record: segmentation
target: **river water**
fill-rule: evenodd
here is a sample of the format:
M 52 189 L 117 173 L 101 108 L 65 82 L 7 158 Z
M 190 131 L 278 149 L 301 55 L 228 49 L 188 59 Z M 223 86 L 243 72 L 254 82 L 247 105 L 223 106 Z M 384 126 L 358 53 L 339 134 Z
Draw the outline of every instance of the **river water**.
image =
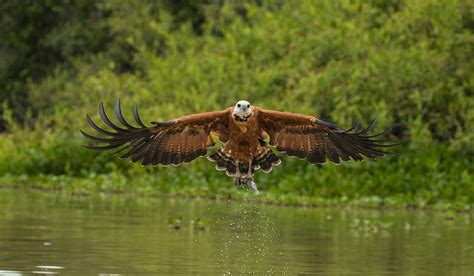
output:
M 474 220 L 472 213 L 448 215 L 441 212 L 369 210 L 349 208 L 300 208 L 271 206 L 253 203 L 203 200 L 148 198 L 119 195 L 71 196 L 61 193 L 2 189 L 0 193 L 0 275 L 161 275 L 178 274 L 221 275 L 260 274 L 317 275 L 366 274 L 419 275 L 474 275 Z

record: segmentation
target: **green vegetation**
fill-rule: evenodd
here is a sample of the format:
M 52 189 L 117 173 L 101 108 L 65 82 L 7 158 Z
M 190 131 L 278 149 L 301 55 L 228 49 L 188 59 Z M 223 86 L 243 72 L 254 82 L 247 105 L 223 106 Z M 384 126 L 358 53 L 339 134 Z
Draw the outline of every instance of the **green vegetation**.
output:
M 178 230 L 181 229 L 183 221 L 183 217 L 181 216 L 169 216 L 167 222 L 169 227 L 172 229 Z
M 32 1 L 4 1 L 0 6 L 2 31 L 0 35 L 0 98 L 2 102 L 0 128 L 0 184 L 7 185 L 62 189 L 73 192 L 109 191 L 148 194 L 179 194 L 224 197 L 250 197 L 259 200 L 292 204 L 341 204 L 415 206 L 433 206 L 467 208 L 474 203 L 474 23 L 472 2 L 467 0 L 345 1 L 253 1 L 209 5 L 208 1 L 65 1 Z M 203 158 L 179 168 L 143 168 L 112 156 L 89 152 L 80 146 L 86 142 L 78 130 L 87 128 L 86 113 L 98 120 L 97 105 L 102 99 L 109 110 L 117 97 L 121 98 L 125 116 L 132 118 L 131 105 L 138 103 L 144 121 L 163 120 L 191 113 L 222 109 L 243 98 L 261 107 L 316 115 L 346 128 L 360 118 L 365 125 L 376 115 L 380 117 L 379 131 L 395 124 L 392 137 L 410 142 L 395 149 L 396 154 L 376 161 L 352 162 L 341 165 L 312 166 L 289 157 L 269 175 L 258 173 L 256 180 L 264 194 L 259 197 L 237 190 L 225 174 L 215 171 L 212 164 Z

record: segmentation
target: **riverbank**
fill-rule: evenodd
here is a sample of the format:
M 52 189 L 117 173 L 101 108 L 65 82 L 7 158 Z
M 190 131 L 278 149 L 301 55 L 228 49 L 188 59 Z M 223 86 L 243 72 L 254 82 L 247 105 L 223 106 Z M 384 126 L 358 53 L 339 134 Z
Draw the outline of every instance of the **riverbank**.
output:
M 0 169 L 0 186 L 23 188 L 35 188 L 43 190 L 60 190 L 71 194 L 116 193 L 129 193 L 146 196 L 159 196 L 163 195 L 231 199 L 243 199 L 272 204 L 307 206 L 355 206 L 375 208 L 415 208 L 445 210 L 471 210 L 474 203 L 474 169 L 471 155 L 449 145 L 441 144 L 424 144 L 419 141 L 413 140 L 408 144 L 394 148 L 395 154 L 373 161 L 349 162 L 338 165 L 330 163 L 314 166 L 304 161 L 282 156 L 283 162 L 269 174 L 258 171 L 254 177 L 261 194 L 257 196 L 252 191 L 237 189 L 232 180 L 223 173 L 215 170 L 213 164 L 202 157 L 189 164 L 177 167 L 172 166 L 164 167 L 145 168 L 113 156 L 108 156 L 84 149 L 81 145 L 84 141 L 82 137 L 67 138 L 55 132 L 42 134 L 38 131 L 29 132 L 21 127 L 12 136 L 0 136 Z
M 0 169 L 0 186 L 27 188 L 37 188 L 43 190 L 60 190 L 72 194 L 115 193 L 129 193 L 146 196 L 161 196 L 166 195 L 177 196 L 251 200 L 273 204 L 307 206 L 355 206 L 377 208 L 416 208 L 446 210 L 470 210 L 474 203 L 474 169 L 471 155 L 449 145 L 439 144 L 424 144 L 415 140 L 408 144 L 394 148 L 395 154 L 373 161 L 349 162 L 338 165 L 330 163 L 314 166 L 304 161 L 282 156 L 283 162 L 269 174 L 258 171 L 254 177 L 261 194 L 257 196 L 251 191 L 238 189 L 234 186 L 232 179 L 214 169 L 213 164 L 202 157 L 189 164 L 177 167 L 172 166 L 164 167 L 145 168 L 113 156 L 108 156 L 85 150 L 81 145 L 84 141 L 82 137 L 69 139 L 56 133 L 40 135 L 39 131 L 29 132 L 19 128 L 13 136 L 0 136 Z
M 165 198 L 174 197 L 196 199 L 225 200 L 234 200 L 289 207 L 328 207 L 345 208 L 350 207 L 380 209 L 391 209 L 451 211 L 457 211 L 461 212 L 473 210 L 474 205 L 459 201 L 439 201 L 434 204 L 421 199 L 415 200 L 408 196 L 393 196 L 389 197 L 369 196 L 362 196 L 355 198 L 350 198 L 346 196 L 332 198 L 298 195 L 293 193 L 283 194 L 262 190 L 258 195 L 248 189 L 234 187 L 231 181 L 224 182 L 220 187 L 210 185 L 194 186 L 186 185 L 176 189 L 166 185 L 156 186 L 149 183 L 150 179 L 145 175 L 138 179 L 123 178 L 119 180 L 115 175 L 101 175 L 85 178 L 66 176 L 52 176 L 43 175 L 34 177 L 28 176 L 6 176 L 0 177 L 0 188 L 8 188 L 20 190 L 29 189 L 39 190 L 47 192 L 60 192 L 80 196 L 89 196 L 99 194 L 124 194 L 142 197 L 161 197 Z

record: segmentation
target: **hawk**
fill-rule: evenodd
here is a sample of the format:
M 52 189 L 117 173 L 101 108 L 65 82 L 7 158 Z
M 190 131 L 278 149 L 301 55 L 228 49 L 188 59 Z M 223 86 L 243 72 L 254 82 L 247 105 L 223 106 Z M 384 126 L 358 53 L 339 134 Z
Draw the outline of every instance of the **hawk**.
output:
M 365 157 L 373 159 L 390 153 L 383 149 L 397 144 L 386 144 L 387 140 L 379 138 L 387 132 L 373 135 L 367 135 L 377 121 L 376 117 L 367 129 L 359 130 L 357 125 L 345 131 L 335 125 L 308 115 L 268 110 L 251 105 L 248 101 L 240 100 L 233 106 L 220 111 L 199 113 L 162 122 L 151 122 L 152 126 L 146 126 L 140 118 L 137 106 L 134 106 L 133 113 L 136 125 L 129 124 L 122 114 L 120 100 L 116 99 L 115 114 L 121 125 L 114 124 L 105 113 L 103 102 L 99 106 L 99 114 L 105 124 L 110 127 L 110 130 L 100 128 L 87 114 L 86 119 L 91 127 L 105 138 L 95 137 L 81 130 L 82 134 L 93 142 L 106 144 L 104 145 L 84 146 L 90 150 L 101 151 L 115 150 L 112 154 L 120 154 L 120 158 L 129 158 L 133 162 L 140 162 L 142 166 L 177 165 L 190 162 L 208 153 L 208 149 L 215 146 L 214 136 L 221 142 L 218 150 L 206 157 L 215 163 L 215 168 L 220 171 L 225 171 L 228 176 L 233 177 L 236 186 L 246 185 L 258 192 L 257 187 L 253 179 L 255 171 L 260 169 L 266 173 L 271 172 L 272 167 L 280 164 L 281 160 L 272 149 L 285 154 L 303 159 L 312 164 L 321 164 L 328 160 L 335 163 L 352 160 L 359 161 Z

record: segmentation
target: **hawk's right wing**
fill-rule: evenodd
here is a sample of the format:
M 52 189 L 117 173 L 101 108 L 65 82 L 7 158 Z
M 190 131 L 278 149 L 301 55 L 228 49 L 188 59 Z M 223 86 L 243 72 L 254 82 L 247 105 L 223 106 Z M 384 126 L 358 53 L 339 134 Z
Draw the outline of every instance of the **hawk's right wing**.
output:
M 81 130 L 82 134 L 93 142 L 107 144 L 100 146 L 84 146 L 89 149 L 98 151 L 117 150 L 112 153 L 121 153 L 120 158 L 130 158 L 132 162 L 137 162 L 141 160 L 142 166 L 159 164 L 166 165 L 172 164 L 177 165 L 189 162 L 201 156 L 206 155 L 208 147 L 213 146 L 214 142 L 210 136 L 211 131 L 226 129 L 231 111 L 227 109 L 220 111 L 200 113 L 182 117 L 166 122 L 152 122 L 153 126 L 148 127 L 144 125 L 139 116 L 137 106 L 134 107 L 134 117 L 138 126 L 134 126 L 128 123 L 124 118 L 122 114 L 119 100 L 117 100 L 115 108 L 115 115 L 122 126 L 118 126 L 110 121 L 106 114 L 102 102 L 99 106 L 99 113 L 102 119 L 113 131 L 105 130 L 96 125 L 87 114 L 87 122 L 99 133 L 106 137 L 104 138 L 96 137 L 88 134 Z

